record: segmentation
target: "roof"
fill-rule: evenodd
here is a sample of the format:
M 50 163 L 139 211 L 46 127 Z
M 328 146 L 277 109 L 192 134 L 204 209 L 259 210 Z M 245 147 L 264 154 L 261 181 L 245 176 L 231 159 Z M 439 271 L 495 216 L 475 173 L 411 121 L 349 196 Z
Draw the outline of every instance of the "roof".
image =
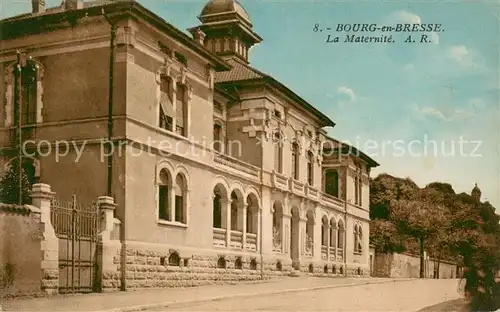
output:
M 240 60 L 235 58 L 232 58 L 225 61 L 233 68 L 231 70 L 217 73 L 216 76 L 216 83 L 224 85 L 225 84 L 242 84 L 259 81 L 266 83 L 274 87 L 288 96 L 321 120 L 323 126 L 335 127 L 335 123 L 327 116 L 315 108 L 309 103 L 291 90 L 283 84 L 272 77 L 254 68 Z
M 327 138 L 328 139 L 338 143 L 340 145 L 339 147 L 331 148 L 324 148 L 324 152 L 329 152 L 333 150 L 334 152 L 338 152 L 344 155 L 352 155 L 359 158 L 367 163 L 370 167 L 374 168 L 380 166 L 377 162 L 367 155 L 353 146 L 347 144 L 339 141 L 328 136 L 326 136 Z
M 236 13 L 245 19 L 250 22 L 250 18 L 247 12 L 239 2 L 235 0 L 210 0 L 204 7 L 201 12 L 200 16 L 204 16 L 221 14 L 225 13 L 234 12 Z
M 123 0 L 119 1 L 105 0 L 100 0 L 92 2 L 86 3 L 84 8 L 76 10 L 63 10 L 61 7 L 51 8 L 42 13 L 32 13 L 24 14 L 2 20 L 0 20 L 0 33 L 2 33 L 2 40 L 6 40 L 53 30 L 60 28 L 70 27 L 71 23 L 76 21 L 81 18 L 92 16 L 104 16 L 102 15 L 117 16 L 129 14 L 142 18 L 150 24 L 167 33 L 173 38 L 212 62 L 215 66 L 215 70 L 227 70 L 231 67 L 218 56 L 208 50 L 186 34 L 140 4 L 133 0 Z

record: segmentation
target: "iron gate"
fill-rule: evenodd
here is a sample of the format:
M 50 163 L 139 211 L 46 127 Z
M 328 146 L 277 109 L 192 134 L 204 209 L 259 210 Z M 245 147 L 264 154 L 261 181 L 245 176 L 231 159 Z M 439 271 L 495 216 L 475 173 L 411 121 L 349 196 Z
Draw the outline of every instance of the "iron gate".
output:
M 74 195 L 72 202 L 64 202 L 53 198 L 51 206 L 51 221 L 59 241 L 59 292 L 64 293 L 91 292 L 95 290 L 95 282 L 97 274 L 97 265 L 96 261 L 99 224 L 99 210 L 97 204 L 84 205 L 78 204 Z

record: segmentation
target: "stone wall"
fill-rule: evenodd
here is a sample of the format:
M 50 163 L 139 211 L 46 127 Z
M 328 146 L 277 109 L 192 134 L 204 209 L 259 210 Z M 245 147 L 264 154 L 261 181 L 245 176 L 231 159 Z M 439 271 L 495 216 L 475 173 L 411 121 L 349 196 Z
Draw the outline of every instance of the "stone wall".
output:
M 261 260 L 259 255 L 244 253 L 238 254 L 225 251 L 199 250 L 160 245 L 131 242 L 126 244 L 125 269 L 125 279 L 126 289 L 156 288 L 167 287 L 187 287 L 214 284 L 221 284 L 242 281 L 254 281 L 271 278 L 269 274 L 261 275 Z M 118 268 L 121 257 L 118 252 L 113 259 Z M 264 265 L 269 272 L 272 268 L 270 263 Z
M 0 204 L 0 297 L 24 294 L 37 294 L 42 292 L 41 285 L 42 274 L 41 265 L 42 257 L 41 248 L 41 244 L 43 237 L 40 210 L 31 206 L 20 206 Z
M 420 274 L 420 260 L 419 256 L 407 254 L 391 254 L 375 253 L 373 268 L 373 276 L 378 277 L 405 278 L 419 278 Z M 439 278 L 443 279 L 452 278 L 457 278 L 456 273 L 456 264 L 441 261 L 439 264 Z M 424 266 L 425 278 L 438 278 L 435 274 L 438 264 L 436 260 L 427 258 L 424 262 Z
M 136 290 L 147 288 L 187 287 L 257 281 L 275 278 L 292 274 L 292 262 L 287 256 L 269 255 L 261 257 L 259 253 L 248 253 L 224 250 L 207 250 L 161 244 L 130 242 L 125 243 L 122 249 L 116 248 L 113 257 L 113 265 L 108 266 L 109 270 L 103 272 L 103 291 L 110 291 L 119 289 L 121 269 L 125 272 L 123 289 Z M 300 268 L 301 273 L 325 277 L 340 277 L 346 274 L 350 276 L 369 276 L 370 272 L 365 268 L 347 266 L 347 272 L 343 264 L 328 264 L 321 262 L 302 262 Z M 119 264 L 124 260 L 124 265 Z

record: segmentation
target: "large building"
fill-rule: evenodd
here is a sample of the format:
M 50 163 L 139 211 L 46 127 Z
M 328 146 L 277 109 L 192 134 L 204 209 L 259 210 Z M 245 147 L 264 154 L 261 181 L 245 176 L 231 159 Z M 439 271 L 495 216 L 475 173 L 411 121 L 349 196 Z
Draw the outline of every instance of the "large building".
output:
M 44 0 L 32 0 L 32 12 L 0 21 L 2 40 L 0 47 L 0 123 L 1 169 L 8 169 L 12 159 L 16 157 L 19 140 L 15 134 L 19 122 L 22 128 L 22 142 L 26 149 L 24 158 L 31 180 L 49 184 L 58 198 L 68 200 L 74 195 L 80 202 L 88 202 L 108 193 L 117 205 L 114 216 L 121 221 L 120 239 L 122 248 L 118 269 L 127 288 L 170 285 L 137 277 L 145 266 L 179 267 L 176 280 L 192 280 L 212 269 L 231 279 L 252 279 L 300 271 L 331 276 L 346 275 L 369 275 L 369 170 L 379 164 L 361 152 L 329 137 L 325 128 L 335 126 L 334 122 L 280 82 L 251 66 L 249 59 L 252 46 L 261 42 L 245 9 L 235 0 L 211 0 L 200 10 L 200 25 L 190 29 L 191 37 L 134 1 L 100 1 L 64 0 L 60 7 L 46 9 Z M 169 270 L 155 270 L 155 279 L 164 280 Z M 208 274 L 206 280 L 220 279 L 221 274 Z M 23 66 L 17 72 L 18 56 Z

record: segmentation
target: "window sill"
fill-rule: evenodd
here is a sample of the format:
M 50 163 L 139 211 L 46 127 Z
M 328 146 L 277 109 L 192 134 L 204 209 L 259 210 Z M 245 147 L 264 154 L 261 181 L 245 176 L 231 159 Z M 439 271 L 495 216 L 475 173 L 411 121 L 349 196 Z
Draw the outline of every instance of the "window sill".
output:
M 180 222 L 176 222 L 164 220 L 157 220 L 157 223 L 163 225 L 169 226 L 182 228 L 186 228 L 188 227 L 187 224 L 182 223 Z
M 355 252 L 352 254 L 360 256 L 363 255 L 363 252 Z

